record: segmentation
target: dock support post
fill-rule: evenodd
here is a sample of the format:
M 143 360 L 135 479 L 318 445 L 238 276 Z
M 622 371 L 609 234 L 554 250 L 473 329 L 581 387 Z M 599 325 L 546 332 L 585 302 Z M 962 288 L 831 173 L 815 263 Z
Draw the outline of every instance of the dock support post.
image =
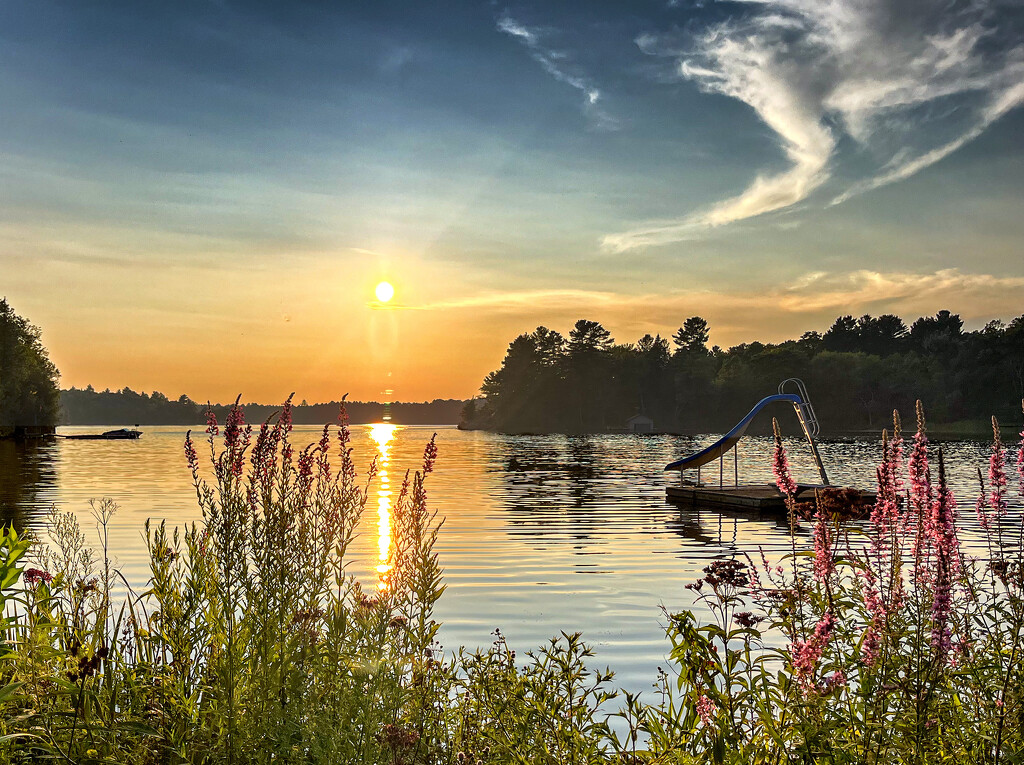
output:
M 724 485 L 723 477 L 724 461 L 724 454 L 720 454 L 720 474 L 719 479 L 720 477 L 719 485 L 722 489 Z
M 734 460 L 734 484 L 737 488 L 738 486 L 738 444 L 733 448 Z

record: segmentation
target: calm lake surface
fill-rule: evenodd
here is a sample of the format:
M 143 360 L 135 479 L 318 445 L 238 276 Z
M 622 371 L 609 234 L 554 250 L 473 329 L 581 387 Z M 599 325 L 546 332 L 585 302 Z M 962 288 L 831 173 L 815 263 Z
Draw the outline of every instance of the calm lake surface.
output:
M 420 466 L 424 444 L 436 429 L 440 457 L 428 485 L 430 505 L 446 517 L 437 548 L 448 586 L 435 615 L 444 624 L 439 636 L 446 648 L 486 646 L 499 626 L 513 648 L 524 652 L 562 631 L 581 631 L 596 651 L 594 664 L 613 668 L 618 686 L 634 691 L 648 689 L 668 651 L 661 611 L 693 607 L 692 593 L 684 588 L 711 559 L 761 547 L 773 558 L 788 550 L 788 526 L 781 520 L 748 518 L 706 510 L 679 509 L 665 502 L 664 487 L 679 474 L 663 474 L 664 464 L 713 442 L 715 437 L 609 435 L 595 436 L 513 436 L 425 427 L 353 425 L 355 461 L 365 469 L 376 454 L 386 458 L 390 481 L 398 483 L 404 470 Z M 93 535 L 89 498 L 112 497 L 121 507 L 112 524 L 111 545 L 118 563 L 133 586 L 144 587 L 148 576 L 143 527 L 147 518 L 182 525 L 200 517 L 183 453 L 184 427 L 146 427 L 140 441 L 54 441 L 32 445 L 0 441 L 0 514 L 24 528 L 43 530 L 49 507 L 77 512 L 84 529 Z M 987 472 L 988 444 L 960 441 L 943 443 L 952 484 L 962 512 L 962 540 L 980 554 L 983 550 L 974 519 L 978 466 Z M 872 489 L 880 447 L 878 441 L 824 440 L 819 446 L 832 483 Z M 378 512 L 389 502 L 378 481 L 372 487 L 350 571 L 366 583 L 375 582 L 380 546 Z M 771 482 L 771 439 L 751 437 L 740 443 L 739 471 L 742 482 Z M 805 442 L 794 438 L 786 443 L 797 480 L 814 483 L 818 479 Z M 320 428 L 296 426 L 292 441 L 298 448 L 317 439 Z M 61 428 L 60 433 L 99 432 L 107 428 Z M 1020 513 L 1019 497 L 1013 497 L 1013 513 Z M 508 469 L 513 456 L 523 470 Z

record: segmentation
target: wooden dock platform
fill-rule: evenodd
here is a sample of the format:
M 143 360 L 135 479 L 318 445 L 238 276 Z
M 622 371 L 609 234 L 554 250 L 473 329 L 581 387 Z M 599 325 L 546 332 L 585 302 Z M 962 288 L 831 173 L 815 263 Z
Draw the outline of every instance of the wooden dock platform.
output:
M 765 484 L 720 487 L 716 486 L 689 484 L 666 487 L 666 499 L 671 503 L 685 507 L 706 508 L 720 510 L 756 511 L 764 513 L 785 513 L 785 497 L 775 484 Z M 797 501 L 813 500 L 814 490 L 824 488 L 820 485 L 799 484 L 796 496 Z M 873 502 L 875 497 L 874 493 L 861 491 L 864 502 Z

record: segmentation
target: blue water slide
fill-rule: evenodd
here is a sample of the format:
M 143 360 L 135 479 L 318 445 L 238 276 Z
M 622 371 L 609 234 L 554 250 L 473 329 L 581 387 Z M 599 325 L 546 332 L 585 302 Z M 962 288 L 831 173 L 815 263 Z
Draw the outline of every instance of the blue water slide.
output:
M 804 400 L 799 394 L 781 393 L 765 397 L 755 405 L 749 413 L 732 429 L 712 445 L 694 454 L 666 465 L 665 470 L 674 470 L 695 469 L 721 457 L 734 447 L 746 431 L 756 414 L 767 405 L 777 402 L 786 402 L 795 406 L 799 416 L 801 412 L 800 406 L 805 404 Z

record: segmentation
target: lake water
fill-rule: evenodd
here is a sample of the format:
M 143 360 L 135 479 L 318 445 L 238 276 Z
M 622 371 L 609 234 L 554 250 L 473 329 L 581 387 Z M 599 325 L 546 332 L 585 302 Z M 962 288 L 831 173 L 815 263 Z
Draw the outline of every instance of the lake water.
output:
M 608 435 L 596 436 L 515 436 L 459 431 L 452 427 L 353 426 L 353 443 L 357 464 L 367 467 L 375 454 L 386 453 L 391 481 L 420 464 L 424 445 L 436 429 L 439 457 L 428 485 L 430 506 L 446 517 L 437 548 L 448 586 L 435 615 L 444 624 L 439 636 L 446 648 L 486 646 L 499 626 L 513 648 L 523 651 L 562 631 L 582 631 L 597 653 L 593 664 L 612 667 L 618 686 L 634 691 L 648 688 L 668 650 L 661 611 L 693 607 L 692 593 L 684 588 L 712 558 L 762 548 L 773 558 L 788 550 L 788 527 L 784 522 L 673 507 L 664 500 L 664 487 L 679 474 L 663 474 L 664 464 L 713 442 L 714 437 Z M 88 499 L 111 496 L 121 507 L 112 524 L 111 545 L 121 569 L 134 586 L 143 587 L 149 575 L 142 528 L 146 519 L 165 519 L 174 526 L 200 517 L 183 453 L 184 427 L 146 427 L 140 441 L 53 441 L 32 445 L 0 441 L 0 513 L 23 528 L 40 528 L 50 507 L 78 512 L 84 529 L 92 530 Z M 969 548 L 982 549 L 974 518 L 978 466 L 987 471 L 988 444 L 964 441 L 944 443 L 952 485 L 963 512 L 962 537 Z M 873 489 L 878 441 L 824 440 L 819 447 L 833 483 Z M 366 582 L 373 582 L 379 554 L 378 513 L 380 484 L 373 485 L 351 572 Z M 739 470 L 742 482 L 771 482 L 771 439 L 750 437 L 740 443 Z M 797 480 L 818 481 L 805 441 L 793 438 L 786 442 Z M 319 428 L 296 426 L 292 441 L 300 447 L 317 439 Z M 104 428 L 60 428 L 60 433 L 97 432 Z M 509 470 L 512 457 L 526 470 Z

